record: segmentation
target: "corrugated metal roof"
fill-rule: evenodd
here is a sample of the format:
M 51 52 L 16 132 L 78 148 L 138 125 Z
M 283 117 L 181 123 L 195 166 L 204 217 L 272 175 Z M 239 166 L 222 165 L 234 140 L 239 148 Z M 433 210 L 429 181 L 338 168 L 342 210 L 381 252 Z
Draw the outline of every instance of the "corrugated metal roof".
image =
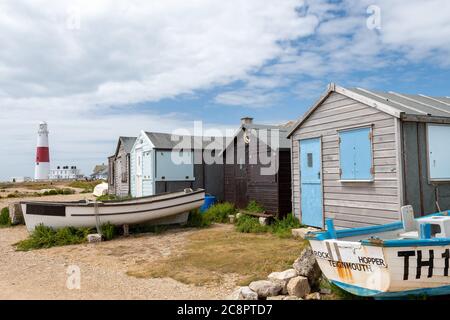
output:
M 357 88 L 346 89 L 352 91 L 368 98 L 385 104 L 406 114 L 413 115 L 431 116 L 440 117 L 450 117 L 450 99 L 443 97 L 433 97 L 417 94 L 403 94 L 390 91 L 391 92 L 382 92 Z
M 402 118 L 405 116 L 412 116 L 423 121 L 430 121 L 438 119 L 442 121 L 443 117 L 447 122 L 450 117 L 450 97 L 434 97 L 421 94 L 404 94 L 391 91 L 389 92 L 383 92 L 358 88 L 347 89 L 339 86 L 334 83 L 330 83 L 326 91 L 304 115 L 291 128 L 287 136 L 289 138 L 330 95 L 331 93 L 335 92 L 343 95 L 398 118 Z M 414 122 L 414 119 L 409 120 Z
M 207 137 L 179 135 L 174 135 L 165 133 L 149 132 L 145 132 L 147 136 L 153 144 L 155 148 L 160 149 L 172 149 L 179 145 L 183 141 L 190 141 L 190 146 L 195 146 L 195 149 L 222 149 L 224 145 L 223 142 L 225 138 L 223 137 Z M 199 145 L 201 142 L 201 146 Z

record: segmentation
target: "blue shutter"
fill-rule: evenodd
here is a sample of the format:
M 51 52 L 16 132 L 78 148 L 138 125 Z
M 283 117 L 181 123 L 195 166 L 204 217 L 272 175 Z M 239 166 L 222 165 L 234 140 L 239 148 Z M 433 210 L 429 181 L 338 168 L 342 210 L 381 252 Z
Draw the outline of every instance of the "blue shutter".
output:
M 372 145 L 370 136 L 371 132 L 371 128 L 359 128 L 357 129 L 347 130 L 339 133 L 340 141 L 340 146 L 339 150 L 341 175 L 341 180 L 373 180 L 372 169 Z

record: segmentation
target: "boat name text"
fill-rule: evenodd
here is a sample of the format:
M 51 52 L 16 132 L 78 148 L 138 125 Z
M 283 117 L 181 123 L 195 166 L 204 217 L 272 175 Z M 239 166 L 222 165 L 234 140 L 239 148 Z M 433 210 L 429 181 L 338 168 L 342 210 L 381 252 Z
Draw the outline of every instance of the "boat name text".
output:
M 408 251 L 398 251 L 398 257 L 403 257 L 404 265 L 403 276 L 403 280 L 408 280 L 410 277 L 409 273 L 410 261 L 411 256 L 416 258 L 416 272 L 415 279 L 420 279 L 422 276 L 422 268 L 427 268 L 428 269 L 426 273 L 428 278 L 433 277 L 435 265 L 435 250 L 429 250 L 429 258 L 426 260 L 423 259 L 422 250 L 412 250 Z M 443 276 L 448 277 L 449 267 L 450 253 L 450 249 L 446 249 L 440 256 L 444 259 L 444 263 Z

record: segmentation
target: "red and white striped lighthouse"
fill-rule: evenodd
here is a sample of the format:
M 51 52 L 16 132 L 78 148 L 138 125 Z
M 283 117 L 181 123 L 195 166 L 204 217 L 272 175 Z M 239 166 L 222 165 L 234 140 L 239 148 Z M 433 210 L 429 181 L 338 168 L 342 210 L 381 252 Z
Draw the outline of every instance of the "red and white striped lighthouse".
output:
M 46 122 L 40 122 L 39 127 L 37 141 L 36 161 L 35 170 L 35 180 L 49 180 L 50 164 L 49 148 L 48 139 L 48 134 L 49 134 Z

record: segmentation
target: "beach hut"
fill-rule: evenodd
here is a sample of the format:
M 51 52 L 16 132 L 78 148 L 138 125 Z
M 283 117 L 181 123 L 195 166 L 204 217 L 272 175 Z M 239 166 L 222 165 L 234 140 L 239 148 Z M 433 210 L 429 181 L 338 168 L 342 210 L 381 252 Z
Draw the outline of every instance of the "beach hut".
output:
M 347 89 L 331 83 L 323 96 L 306 112 L 289 133 L 292 146 L 292 198 L 294 214 L 306 225 L 323 228 L 325 218 L 333 218 L 336 226 L 342 228 L 384 224 L 400 220 L 399 208 L 404 205 L 412 205 L 417 216 L 450 208 L 450 147 L 450 97 L 433 97 L 416 94 L 404 94 L 371 91 L 359 88 Z
M 133 197 L 139 197 L 164 193 L 181 191 L 187 188 L 204 188 L 208 194 L 216 197 L 218 201 L 223 200 L 223 166 L 218 156 L 224 147 L 223 138 L 211 137 L 197 137 L 182 135 L 175 135 L 163 133 L 141 131 L 131 150 L 130 157 L 130 192 Z
M 110 156 L 108 159 L 109 163 L 108 168 L 108 193 L 114 195 L 121 197 L 130 196 L 130 153 L 135 141 L 136 141 L 136 137 L 126 137 L 122 136 L 119 137 L 114 155 Z
M 268 214 L 283 216 L 291 212 L 290 142 L 287 136 L 289 125 L 270 125 L 254 124 L 252 117 L 241 118 L 241 124 L 235 135 L 230 140 L 224 152 L 224 194 L 225 200 L 233 203 L 239 208 L 245 208 L 250 201 L 255 201 L 263 206 Z

